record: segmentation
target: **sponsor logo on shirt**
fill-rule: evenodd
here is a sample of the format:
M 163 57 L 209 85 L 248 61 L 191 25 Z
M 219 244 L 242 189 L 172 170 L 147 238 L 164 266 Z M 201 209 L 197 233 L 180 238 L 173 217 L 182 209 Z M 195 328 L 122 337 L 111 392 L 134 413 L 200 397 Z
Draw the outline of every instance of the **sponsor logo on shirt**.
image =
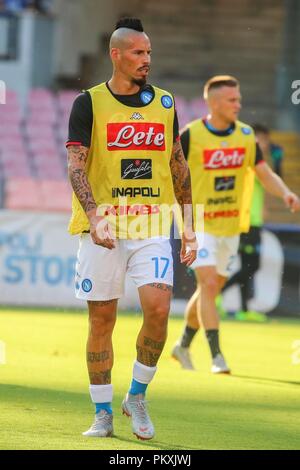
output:
M 106 207 L 105 211 L 101 215 L 107 216 L 111 215 L 116 216 L 128 215 L 130 216 L 155 214 L 160 213 L 160 209 L 159 205 L 133 204 L 135 205 L 118 205 L 110 206 Z
M 152 159 L 121 159 L 121 179 L 152 179 Z
M 130 123 L 107 123 L 107 148 L 109 151 L 118 150 L 150 150 L 165 151 L 165 131 L 164 124 L 156 123 L 147 123 L 134 122 Z
M 226 204 L 232 204 L 237 202 L 237 198 L 229 196 L 224 196 L 226 197 L 212 198 L 208 198 L 207 201 L 207 205 L 211 205 Z
M 237 209 L 235 210 L 226 210 L 211 212 L 205 212 L 204 214 L 204 218 L 207 220 L 212 220 L 218 218 L 227 218 L 238 217 L 239 215 L 239 210 Z
M 233 190 L 235 187 L 235 176 L 229 176 L 227 177 L 216 177 L 214 183 L 214 187 L 215 191 L 222 191 Z
M 204 150 L 204 168 L 208 170 L 214 170 L 225 169 L 238 168 L 242 167 L 243 163 L 245 159 L 245 148 L 240 147 L 238 148 L 228 148 L 208 150 Z
M 160 190 L 159 186 L 156 190 L 154 188 L 148 187 L 124 187 L 120 188 L 116 187 L 112 189 L 112 196 L 113 198 L 122 197 L 134 197 L 138 196 L 147 197 L 160 197 Z
M 144 120 L 144 117 L 138 112 L 134 112 L 130 118 L 132 120 Z

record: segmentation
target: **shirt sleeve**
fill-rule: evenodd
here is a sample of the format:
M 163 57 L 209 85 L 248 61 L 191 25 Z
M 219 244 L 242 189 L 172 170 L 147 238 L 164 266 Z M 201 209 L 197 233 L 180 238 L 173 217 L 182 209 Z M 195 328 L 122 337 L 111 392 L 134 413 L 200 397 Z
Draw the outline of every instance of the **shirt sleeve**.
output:
M 256 143 L 256 151 L 255 162 L 255 166 L 259 164 L 264 161 L 263 153 L 262 152 L 261 148 L 260 148 L 258 143 Z
M 189 147 L 190 141 L 190 131 L 187 127 L 180 135 L 181 143 L 184 155 L 186 160 L 188 160 Z
M 179 126 L 177 112 L 175 108 L 174 118 L 173 129 L 173 143 L 174 143 L 179 140 Z
M 69 121 L 69 126 L 68 139 L 65 146 L 74 145 L 82 145 L 86 147 L 90 147 L 93 122 L 92 100 L 89 92 L 84 92 L 76 97 L 71 110 Z

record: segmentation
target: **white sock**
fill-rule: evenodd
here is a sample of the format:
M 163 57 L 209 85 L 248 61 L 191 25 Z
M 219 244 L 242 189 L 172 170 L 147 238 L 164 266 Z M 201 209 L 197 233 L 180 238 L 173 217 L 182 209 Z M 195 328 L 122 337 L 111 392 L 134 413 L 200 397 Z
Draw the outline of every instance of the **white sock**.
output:
M 112 384 L 100 385 L 96 385 L 90 384 L 90 393 L 91 399 L 93 403 L 111 403 L 113 398 L 113 388 Z
M 141 363 L 136 360 L 134 363 L 133 370 L 133 379 L 141 383 L 145 384 L 149 384 L 152 380 L 154 376 L 157 369 L 157 367 L 156 366 L 152 367 L 147 366 Z

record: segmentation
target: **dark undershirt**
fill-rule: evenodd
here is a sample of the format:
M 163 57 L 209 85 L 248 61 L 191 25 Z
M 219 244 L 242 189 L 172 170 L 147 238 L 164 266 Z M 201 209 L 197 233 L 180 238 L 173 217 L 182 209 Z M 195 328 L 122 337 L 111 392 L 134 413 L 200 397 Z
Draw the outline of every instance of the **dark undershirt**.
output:
M 189 150 L 190 136 L 190 130 L 186 129 L 180 136 L 182 147 L 186 160 L 188 159 Z M 227 130 L 223 131 L 214 131 L 208 128 L 204 119 L 203 122 L 206 127 L 208 131 L 217 136 L 224 137 L 231 135 L 232 133 L 235 129 L 235 124 L 232 124 Z M 256 142 L 256 149 L 255 166 L 264 160 L 262 152 L 258 144 Z
M 69 122 L 69 129 L 67 145 L 75 144 L 90 147 L 93 122 L 92 100 L 89 92 L 85 91 L 76 97 L 72 107 Z M 121 104 L 135 108 L 141 108 L 147 106 L 149 103 L 146 104 L 141 101 L 141 92 L 146 91 L 153 93 L 153 98 L 150 102 L 154 100 L 155 92 L 152 86 L 148 84 L 141 88 L 138 93 L 131 95 L 114 95 L 106 83 L 106 85 L 109 91 Z M 177 114 L 175 109 L 173 128 L 173 142 L 179 139 L 179 128 Z

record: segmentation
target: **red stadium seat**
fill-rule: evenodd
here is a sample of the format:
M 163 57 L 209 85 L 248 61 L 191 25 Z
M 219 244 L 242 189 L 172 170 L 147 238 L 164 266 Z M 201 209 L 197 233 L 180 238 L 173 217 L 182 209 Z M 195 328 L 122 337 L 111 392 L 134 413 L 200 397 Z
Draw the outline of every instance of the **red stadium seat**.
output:
M 50 108 L 47 110 L 48 109 L 35 110 L 31 110 L 29 115 L 28 122 L 34 125 L 38 125 L 42 123 L 52 125 L 56 123 L 57 119 L 57 115 L 54 109 Z
M 6 209 L 30 209 L 32 210 L 41 208 L 41 192 L 39 186 L 39 182 L 30 178 L 11 178 L 6 181 L 5 190 L 5 201 L 4 201 Z
M 48 123 L 36 123 L 28 121 L 25 127 L 25 131 L 26 135 L 29 139 L 36 139 L 34 138 L 52 140 L 55 138 L 53 126 Z
M 19 103 L 19 99 L 18 94 L 14 91 L 9 89 L 7 90 L 6 91 L 6 102 L 5 106 L 6 106 L 9 108 L 14 108 L 19 109 L 20 105 Z
M 202 98 L 196 98 L 191 101 L 189 105 L 189 109 L 190 119 L 195 119 L 202 118 L 206 116 L 208 112 L 208 109 L 205 100 Z
M 54 139 L 40 138 L 32 138 L 34 139 L 30 139 L 28 143 L 30 151 L 35 154 L 53 154 L 58 153 L 58 147 L 57 143 Z
M 58 104 L 59 108 L 61 111 L 69 113 L 71 109 L 73 103 L 76 97 L 80 92 L 75 90 L 63 90 L 58 93 Z
M 3 111 L 0 115 L 0 126 L 6 127 L 8 124 L 8 126 L 13 125 L 19 125 L 19 124 L 21 120 L 21 113 L 19 109 L 17 108 L 7 108 L 5 107 Z
M 46 180 L 41 182 L 41 189 L 43 197 L 44 205 L 45 210 L 50 210 L 63 211 L 70 212 L 71 202 L 71 190 L 70 186 L 66 180 L 58 181 L 48 181 Z

